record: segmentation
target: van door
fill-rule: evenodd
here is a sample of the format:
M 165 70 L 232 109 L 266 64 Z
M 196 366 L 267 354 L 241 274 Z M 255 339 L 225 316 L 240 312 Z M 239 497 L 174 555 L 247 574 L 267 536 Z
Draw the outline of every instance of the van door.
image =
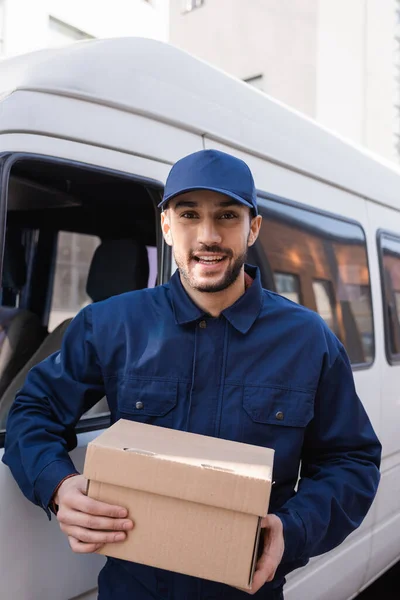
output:
M 75 314 L 86 304 L 120 292 L 114 287 L 119 283 L 109 277 L 110 261 L 116 258 L 130 266 L 133 251 L 136 267 L 132 289 L 154 286 L 167 280 L 170 274 L 170 252 L 163 244 L 159 226 L 157 204 L 161 196 L 162 185 L 157 181 L 68 161 L 33 155 L 11 155 L 0 158 L 0 242 L 2 267 L 0 317 L 0 459 L 3 454 L 8 412 L 17 389 L 22 385 L 29 368 L 59 348 L 64 331 Z M 97 555 L 74 555 L 54 516 L 49 524 L 46 513 L 25 499 L 7 467 L 0 462 L 0 577 L 4 597 L 22 600 L 36 599 L 69 600 L 96 587 L 98 573 L 105 559 Z M 108 403 L 105 399 L 83 416 L 76 427 L 77 447 L 70 454 L 78 470 L 82 470 L 87 443 L 109 425 Z M 88 279 L 94 268 L 101 285 L 87 286 Z M 93 256 L 102 244 L 104 262 Z

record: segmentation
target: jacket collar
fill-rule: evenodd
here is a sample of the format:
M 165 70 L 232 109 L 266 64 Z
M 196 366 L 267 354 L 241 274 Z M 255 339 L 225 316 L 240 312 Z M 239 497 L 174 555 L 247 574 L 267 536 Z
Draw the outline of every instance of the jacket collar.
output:
M 253 266 L 245 265 L 245 272 L 248 273 L 253 280 L 252 284 L 240 298 L 232 305 L 223 311 L 222 314 L 229 322 L 233 327 L 243 334 L 247 333 L 257 318 L 262 308 L 263 298 L 259 269 Z M 208 315 L 192 301 L 183 287 L 178 270 L 171 277 L 169 284 L 171 292 L 172 305 L 176 322 L 179 326 L 202 319 Z

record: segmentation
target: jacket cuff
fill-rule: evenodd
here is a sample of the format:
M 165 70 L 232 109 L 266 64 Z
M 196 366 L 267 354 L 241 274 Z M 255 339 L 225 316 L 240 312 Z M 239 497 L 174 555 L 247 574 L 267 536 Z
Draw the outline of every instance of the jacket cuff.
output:
M 284 552 L 281 563 L 287 563 L 297 561 L 303 558 L 306 550 L 307 538 L 306 530 L 303 521 L 296 511 L 283 508 L 273 514 L 280 518 L 283 524 L 284 548 Z
M 61 481 L 70 475 L 79 474 L 71 461 L 63 460 L 56 460 L 47 465 L 40 473 L 35 482 L 34 487 L 35 496 L 39 505 L 43 508 L 50 519 L 51 517 L 49 507 L 54 493 Z

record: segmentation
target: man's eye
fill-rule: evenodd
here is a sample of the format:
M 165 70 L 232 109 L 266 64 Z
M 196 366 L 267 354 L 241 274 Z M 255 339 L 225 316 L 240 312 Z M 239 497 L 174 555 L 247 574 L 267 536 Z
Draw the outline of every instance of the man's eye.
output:
M 196 218 L 196 214 L 194 213 L 189 212 L 185 212 L 180 215 L 181 218 L 189 219 L 193 219 Z
M 222 219 L 226 219 L 228 220 L 236 218 L 236 214 L 232 213 L 228 212 L 230 213 L 226 213 L 222 214 L 220 218 Z

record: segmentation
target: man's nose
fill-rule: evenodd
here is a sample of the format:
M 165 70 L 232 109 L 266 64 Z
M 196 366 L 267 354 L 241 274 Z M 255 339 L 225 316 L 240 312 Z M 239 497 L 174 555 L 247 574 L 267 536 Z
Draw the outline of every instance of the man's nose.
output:
M 221 243 L 222 239 L 221 235 L 218 230 L 218 228 L 215 223 L 213 219 L 204 219 L 199 226 L 198 237 L 198 242 L 205 245 L 209 246 Z

